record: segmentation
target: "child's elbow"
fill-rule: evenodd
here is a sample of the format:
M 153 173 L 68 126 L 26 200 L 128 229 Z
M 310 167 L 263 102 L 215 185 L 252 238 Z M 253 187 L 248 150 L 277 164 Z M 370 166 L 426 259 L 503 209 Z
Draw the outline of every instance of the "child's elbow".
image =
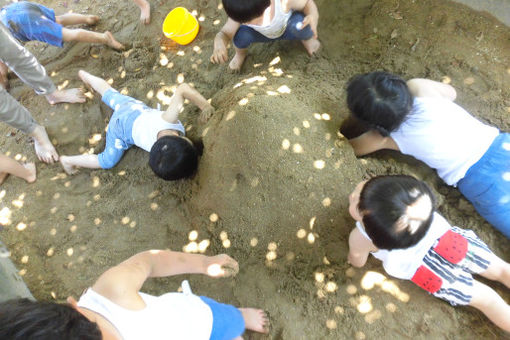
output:
M 367 258 L 362 256 L 357 256 L 351 253 L 349 253 L 348 258 L 348 263 L 354 267 L 359 268 L 363 267 L 366 264 Z

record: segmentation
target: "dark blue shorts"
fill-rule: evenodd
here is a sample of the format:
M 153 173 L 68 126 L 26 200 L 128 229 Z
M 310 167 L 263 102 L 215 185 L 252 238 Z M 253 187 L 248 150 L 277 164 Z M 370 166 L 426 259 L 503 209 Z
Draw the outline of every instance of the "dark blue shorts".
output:
M 298 11 L 294 11 L 288 21 L 286 31 L 278 38 L 272 39 L 267 37 L 250 27 L 245 25 L 241 25 L 234 36 L 233 43 L 237 48 L 244 49 L 249 47 L 252 43 L 261 42 L 267 42 L 279 40 L 307 40 L 313 37 L 313 32 L 309 25 L 302 29 L 298 29 L 296 25 L 304 20 L 304 14 Z
M 243 334 L 245 329 L 245 324 L 244 319 L 239 309 L 231 305 L 219 303 L 212 299 L 204 296 L 200 296 L 203 302 L 209 306 L 213 315 L 213 325 L 210 340 L 231 340 Z
M 17 39 L 24 42 L 33 40 L 44 42 L 59 47 L 63 47 L 62 26 L 56 22 L 54 10 L 39 4 L 22 1 L 21 2 L 13 3 L 1 9 L 0 14 L 0 19 L 13 35 Z

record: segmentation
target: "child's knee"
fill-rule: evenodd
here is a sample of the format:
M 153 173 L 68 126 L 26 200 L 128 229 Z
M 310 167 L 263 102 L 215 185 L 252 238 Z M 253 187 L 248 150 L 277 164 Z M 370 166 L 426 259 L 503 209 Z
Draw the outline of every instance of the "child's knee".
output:
M 234 46 L 240 49 L 243 49 L 248 48 L 253 41 L 253 34 L 252 29 L 246 26 L 241 25 L 234 36 L 233 41 Z
M 300 23 L 304 20 L 304 15 L 300 12 L 294 12 L 290 19 L 289 18 L 287 29 L 292 36 L 299 40 L 307 40 L 313 37 L 313 31 L 309 25 L 305 27 L 301 27 Z

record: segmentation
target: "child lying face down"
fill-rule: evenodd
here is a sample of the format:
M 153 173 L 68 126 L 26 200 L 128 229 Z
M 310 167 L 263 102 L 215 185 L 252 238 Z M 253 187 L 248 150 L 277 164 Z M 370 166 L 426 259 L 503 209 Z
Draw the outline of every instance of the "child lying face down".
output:
M 155 296 L 139 292 L 148 277 L 161 277 L 184 274 L 203 274 L 212 277 L 225 277 L 238 273 L 238 263 L 227 255 L 208 256 L 161 250 L 151 250 L 139 253 L 104 272 L 94 284 L 83 293 L 78 302 L 72 296 L 67 299 L 68 305 L 48 302 L 35 302 L 25 299 L 8 301 L 0 304 L 0 338 L 13 340 L 32 339 L 42 340 L 65 339 L 96 340 L 135 340 L 148 339 L 153 340 L 166 339 L 221 340 L 240 339 L 245 329 L 263 333 L 267 332 L 268 320 L 264 311 L 253 308 L 237 308 L 231 305 L 223 304 L 204 296 L 198 296 L 192 293 L 186 280 L 182 285 L 183 293 L 173 292 Z
M 61 156 L 60 161 L 65 171 L 69 174 L 75 174 L 78 167 L 110 169 L 118 163 L 126 150 L 135 145 L 150 152 L 149 164 L 157 176 L 166 180 L 175 180 L 191 176 L 196 170 L 198 163 L 198 153 L 190 140 L 185 137 L 185 128 L 178 119 L 178 115 L 185 99 L 189 100 L 200 108 L 203 116 L 209 116 L 213 109 L 206 99 L 188 84 L 180 84 L 171 99 L 168 109 L 165 112 L 150 108 L 140 101 L 119 93 L 104 80 L 80 69 L 79 77 L 102 96 L 102 101 L 114 110 L 108 126 L 105 150 L 98 155 L 94 154 L 86 154 L 71 156 Z
M 510 288 L 510 264 L 497 257 L 472 231 L 453 227 L 439 214 L 435 211 L 433 194 L 426 184 L 410 176 L 379 176 L 358 184 L 349 197 L 350 204 L 349 211 L 357 226 L 350 232 L 348 262 L 355 267 L 363 267 L 370 253 L 381 261 L 386 272 L 393 277 L 409 280 L 436 297 L 447 301 L 454 305 L 470 305 L 480 310 L 494 323 L 506 331 L 510 331 L 510 306 L 490 287 L 474 279 L 471 274 L 477 274 L 489 279 L 498 281 Z

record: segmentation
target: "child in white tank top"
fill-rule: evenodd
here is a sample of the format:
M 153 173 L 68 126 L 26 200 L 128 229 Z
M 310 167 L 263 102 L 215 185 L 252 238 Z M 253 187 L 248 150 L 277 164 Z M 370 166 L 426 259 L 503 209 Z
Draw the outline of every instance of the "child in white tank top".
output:
M 239 71 L 246 57 L 246 50 L 251 43 L 260 42 L 268 42 L 276 40 L 301 40 L 308 53 L 312 55 L 319 49 L 320 44 L 317 38 L 317 25 L 319 16 L 317 7 L 313 0 L 251 0 L 247 1 L 229 0 L 222 0 L 224 8 L 228 16 L 227 22 L 216 36 L 214 42 L 214 50 L 210 60 L 214 63 L 223 63 L 227 61 L 228 57 L 227 45 L 232 39 L 236 52 L 229 65 L 232 70 Z
M 227 255 L 209 256 L 161 250 L 151 250 L 139 253 L 103 273 L 91 288 L 82 295 L 77 303 L 73 297 L 67 298 L 68 305 L 30 301 L 25 299 L 13 300 L 0 304 L 0 339 L 29 339 L 134 340 L 146 339 L 155 340 L 172 339 L 181 340 L 219 340 L 239 338 L 246 329 L 262 333 L 267 333 L 268 320 L 266 314 L 261 309 L 247 308 L 237 308 L 233 306 L 219 303 L 207 297 L 193 295 L 186 280 L 182 284 L 183 293 L 168 293 L 158 296 L 152 296 L 139 291 L 148 277 L 161 277 L 185 274 L 201 274 L 213 277 L 226 277 L 238 273 L 238 263 Z
M 381 149 L 392 149 L 417 158 L 436 170 L 438 174 L 447 184 L 458 187 L 461 192 L 474 206 L 479 214 L 510 239 L 510 133 L 500 133 L 497 128 L 484 124 L 455 103 L 456 92 L 452 86 L 426 79 L 412 79 L 406 82 L 400 77 L 384 72 L 373 72 L 354 77 L 349 83 L 347 91 L 347 103 L 352 115 L 342 124 L 341 132 L 348 138 L 357 156 L 362 156 Z
M 454 305 L 470 305 L 480 310 L 495 324 L 506 331 L 510 331 L 510 306 L 490 287 L 474 279 L 471 274 L 477 274 L 489 279 L 498 281 L 510 288 L 510 265 L 492 253 L 485 243 L 478 238 L 472 231 L 453 227 L 440 215 L 435 211 L 433 194 L 426 184 L 410 176 L 381 176 L 359 183 L 349 197 L 349 213 L 358 225 L 350 232 L 348 262 L 355 267 L 364 267 L 370 253 L 382 261 L 385 271 L 393 277 L 409 280 L 436 297 L 447 301 Z

